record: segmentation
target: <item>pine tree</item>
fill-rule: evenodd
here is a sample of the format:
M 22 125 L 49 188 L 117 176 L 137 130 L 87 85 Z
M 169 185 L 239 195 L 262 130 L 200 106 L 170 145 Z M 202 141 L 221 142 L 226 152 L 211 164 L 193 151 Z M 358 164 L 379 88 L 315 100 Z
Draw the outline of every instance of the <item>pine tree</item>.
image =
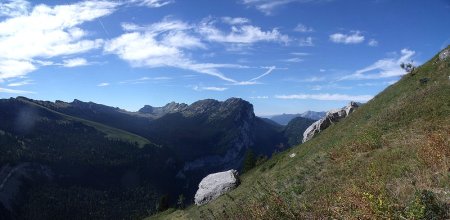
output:
M 244 173 L 250 170 L 255 166 L 256 160 L 256 159 L 252 150 L 250 149 L 248 149 L 245 156 L 243 164 L 242 173 Z

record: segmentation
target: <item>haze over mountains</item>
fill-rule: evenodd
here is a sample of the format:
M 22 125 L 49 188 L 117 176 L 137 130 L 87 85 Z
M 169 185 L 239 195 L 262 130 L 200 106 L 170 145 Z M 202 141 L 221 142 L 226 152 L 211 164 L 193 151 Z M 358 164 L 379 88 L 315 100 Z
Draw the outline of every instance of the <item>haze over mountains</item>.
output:
M 321 118 L 325 116 L 326 112 L 306 111 L 307 112 L 296 114 L 285 114 L 269 116 L 268 118 L 276 122 L 281 125 L 286 125 L 293 119 L 297 117 L 307 118 L 313 120 L 318 120 Z

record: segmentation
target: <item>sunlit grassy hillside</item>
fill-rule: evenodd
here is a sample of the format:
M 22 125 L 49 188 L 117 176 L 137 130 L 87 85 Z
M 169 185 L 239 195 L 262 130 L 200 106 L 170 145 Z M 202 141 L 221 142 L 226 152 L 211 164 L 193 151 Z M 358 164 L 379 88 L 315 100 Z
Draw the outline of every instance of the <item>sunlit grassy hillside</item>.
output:
M 450 58 L 441 62 L 436 55 L 431 60 L 386 89 L 343 121 L 333 125 L 312 140 L 279 154 L 242 176 L 242 183 L 237 189 L 204 206 L 192 206 L 184 210 L 171 209 L 149 219 L 333 219 L 442 219 L 449 218 L 450 200 Z M 293 153 L 297 155 L 293 158 L 288 156 Z

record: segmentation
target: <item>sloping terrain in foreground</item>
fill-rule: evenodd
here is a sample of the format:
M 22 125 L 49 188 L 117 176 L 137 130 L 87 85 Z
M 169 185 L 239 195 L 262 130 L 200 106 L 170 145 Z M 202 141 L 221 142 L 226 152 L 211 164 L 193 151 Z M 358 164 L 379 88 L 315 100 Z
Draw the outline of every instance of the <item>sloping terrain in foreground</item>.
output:
M 450 207 L 450 143 L 450 58 L 443 60 L 436 56 L 431 60 L 386 89 L 343 121 L 332 126 L 306 143 L 279 154 L 242 176 L 242 183 L 238 188 L 210 203 L 200 207 L 192 206 L 184 210 L 168 210 L 149 219 L 336 219 L 448 219 Z M 296 157 L 289 157 L 293 152 Z

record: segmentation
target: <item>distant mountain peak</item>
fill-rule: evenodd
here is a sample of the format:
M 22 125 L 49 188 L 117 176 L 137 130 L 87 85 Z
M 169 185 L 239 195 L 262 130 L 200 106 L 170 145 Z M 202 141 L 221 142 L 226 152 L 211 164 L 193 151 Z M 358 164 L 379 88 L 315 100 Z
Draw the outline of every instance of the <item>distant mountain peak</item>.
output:
M 151 114 L 155 116 L 162 116 L 166 114 L 171 113 L 179 112 L 185 109 L 188 105 L 184 103 L 177 103 L 173 101 L 161 107 L 154 107 L 150 105 L 146 105 L 137 111 L 140 113 L 145 114 Z
M 293 114 L 288 114 L 284 113 L 279 115 L 274 115 L 269 118 L 281 125 L 286 125 L 293 119 L 299 117 L 315 120 L 319 120 L 321 118 L 325 116 L 326 112 L 307 111 L 303 113 Z
M 181 112 L 186 116 L 193 116 L 205 114 L 209 114 L 209 117 L 220 117 L 224 118 L 231 114 L 235 114 L 237 110 L 238 111 L 242 111 L 236 117 L 245 115 L 245 117 L 251 118 L 255 117 L 253 110 L 253 105 L 247 101 L 240 98 L 230 98 L 222 102 L 212 99 L 208 99 L 200 100 L 191 104 L 184 110 Z

